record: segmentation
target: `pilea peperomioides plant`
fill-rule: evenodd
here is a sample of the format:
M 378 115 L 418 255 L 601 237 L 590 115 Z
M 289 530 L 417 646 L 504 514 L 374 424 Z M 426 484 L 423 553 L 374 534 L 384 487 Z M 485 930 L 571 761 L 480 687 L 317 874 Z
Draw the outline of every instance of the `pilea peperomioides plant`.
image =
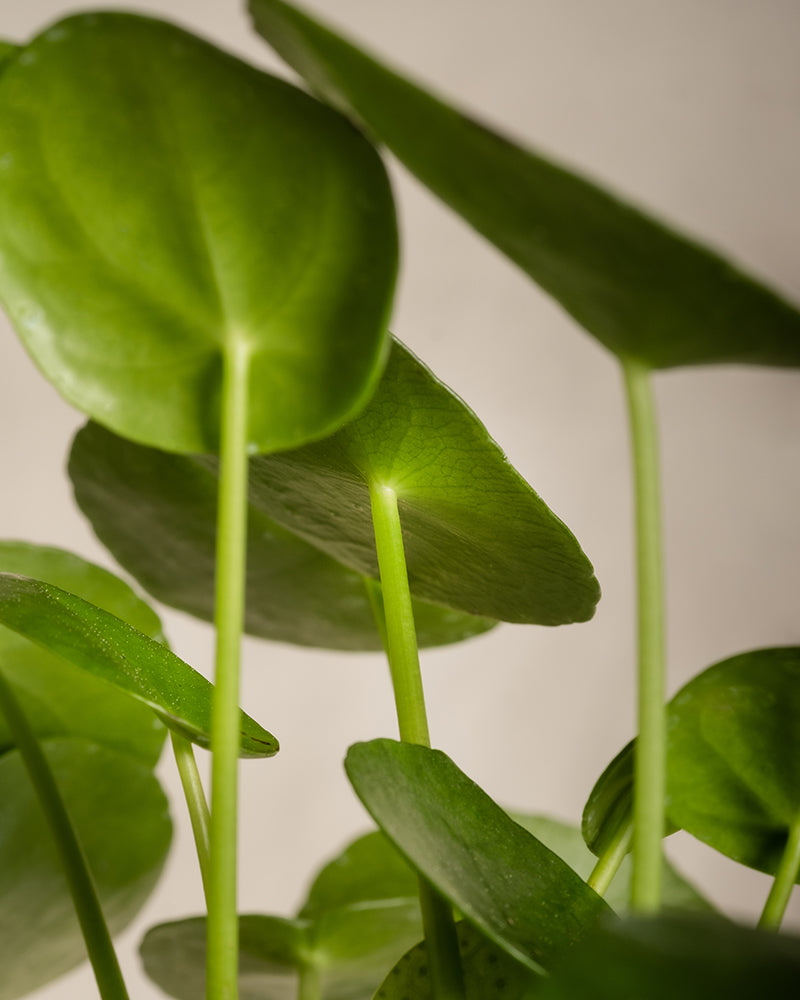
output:
M 796 366 L 800 363 L 800 312 L 720 258 L 569 172 L 474 123 L 281 0 L 250 0 L 254 25 L 316 95 L 253 68 L 169 23 L 103 11 L 69 16 L 27 43 L 0 47 L 0 300 L 35 363 L 67 401 L 91 418 L 74 439 L 68 465 L 76 501 L 109 553 L 153 598 L 215 625 L 214 686 L 167 648 L 156 616 L 120 579 L 65 552 L 12 541 L 0 546 L 0 763 L 7 790 L 0 816 L 0 1000 L 22 996 L 76 964 L 86 946 L 103 1000 L 129 997 L 111 938 L 138 910 L 156 880 L 170 837 L 164 799 L 152 770 L 169 731 L 195 838 L 207 914 L 152 927 L 140 949 L 147 975 L 172 997 L 214 1000 L 524 1000 L 535 997 L 793 997 L 800 981 L 800 941 L 777 932 L 800 867 L 800 771 L 797 752 L 799 647 L 751 651 L 703 671 L 666 705 L 660 495 L 651 371 L 714 362 Z M 505 621 L 548 626 L 588 621 L 601 595 L 592 567 L 572 533 L 513 468 L 472 411 L 388 331 L 398 258 L 394 201 L 375 142 L 386 148 L 555 299 L 620 361 L 629 409 L 634 463 L 639 611 L 637 738 L 605 769 L 587 803 L 581 831 L 534 816 L 510 816 L 431 743 L 418 648 L 460 642 Z M 346 776 L 378 827 L 319 872 L 295 917 L 237 913 L 237 757 L 273 757 L 278 740 L 238 708 L 241 635 L 343 651 L 386 650 L 400 737 L 353 744 L 346 753 Z M 661 839 L 678 828 L 775 879 L 757 931 L 721 918 L 664 860 Z M 197 770 L 192 744 L 211 750 L 210 803 Z

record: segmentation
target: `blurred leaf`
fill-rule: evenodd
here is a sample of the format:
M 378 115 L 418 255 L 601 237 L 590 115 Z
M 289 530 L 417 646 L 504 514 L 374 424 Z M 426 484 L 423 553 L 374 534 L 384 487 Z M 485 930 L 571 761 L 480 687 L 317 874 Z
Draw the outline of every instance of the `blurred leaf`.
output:
M 651 1000 L 743 1000 L 795 1000 L 800 979 L 800 939 L 737 926 L 726 921 L 692 915 L 667 915 L 654 919 L 637 918 L 607 924 L 584 940 L 548 981 L 542 983 L 541 1000 L 631 1000 L 636 997 Z
M 153 766 L 159 758 L 166 730 L 150 709 L 102 679 L 73 669 L 61 659 L 13 631 L 0 627 L 0 667 L 6 679 L 12 686 L 30 725 L 39 737 L 79 736 L 132 755 Z M 153 639 L 164 642 L 161 624 L 153 611 L 121 580 L 105 570 L 61 549 L 14 541 L 0 541 L 0 571 L 30 576 L 73 593 L 121 619 Z M 0 712 L 0 752 L 10 748 L 13 742 L 4 718 Z
M 712 252 L 682 236 L 576 174 L 518 146 L 412 84 L 282 0 L 248 0 L 257 30 L 318 94 L 362 124 L 436 194 L 524 270 L 612 352 L 656 368 L 715 362 L 800 365 L 800 312 Z
M 81 739 L 45 741 L 44 749 L 85 851 L 112 934 L 121 931 L 139 911 L 157 881 L 170 842 L 171 830 L 166 801 L 150 766 L 134 757 Z M 19 754 L 14 750 L 0 756 L 0 921 L 0 1000 L 11 1000 L 29 993 L 82 962 L 87 955 L 72 902 L 48 828 L 43 825 L 41 810 Z
M 377 740 L 352 746 L 344 764 L 353 787 L 379 826 L 402 853 L 459 911 L 502 949 L 535 972 L 548 967 L 586 933 L 609 908 L 565 863 L 507 816 L 482 790 L 465 776 L 443 753 L 411 744 Z
M 12 574 L 0 573 L 0 623 L 68 662 L 72 667 L 64 666 L 69 678 L 76 668 L 116 687 L 149 706 L 169 725 L 200 746 L 209 746 L 212 684 L 166 648 L 116 617 L 74 595 L 43 582 Z M 242 712 L 240 756 L 263 757 L 277 753 L 277 740 Z
M 800 805 L 800 646 L 757 650 L 729 658 L 705 670 L 682 688 L 669 704 L 667 808 L 670 818 L 689 833 L 731 858 L 764 872 L 773 873 L 785 847 L 789 827 L 797 823 Z
M 294 450 L 256 457 L 251 462 L 250 500 L 253 506 L 346 565 L 372 578 L 378 575 L 369 493 L 369 485 L 391 487 L 397 493 L 411 592 L 416 597 L 472 614 L 510 621 L 552 625 L 586 620 L 592 616 L 600 593 L 592 568 L 573 535 L 513 468 L 472 411 L 396 340 L 382 382 L 362 414 L 329 438 Z
M 208 621 L 213 621 L 217 494 L 217 479 L 213 472 L 190 457 L 173 455 L 127 441 L 91 422 L 75 436 L 68 466 L 77 501 L 103 543 L 120 563 L 158 600 Z M 268 639 L 336 649 L 369 650 L 382 648 L 363 577 L 269 519 L 250 504 L 248 532 L 246 629 L 249 634 Z M 432 646 L 455 642 L 490 629 L 494 622 L 416 600 L 413 608 L 420 646 Z
M 537 996 L 542 977 L 517 962 L 491 942 L 474 927 L 463 921 L 457 924 L 457 929 L 465 987 L 465 1000 L 530 1000 Z M 388 975 L 375 995 L 376 1000 L 435 1000 L 428 971 L 427 946 L 422 941 L 403 957 Z
M 217 450 L 222 366 L 246 355 L 249 377 L 249 441 L 258 450 L 288 447 L 330 432 L 364 405 L 378 380 L 386 351 L 386 328 L 397 257 L 394 209 L 385 172 L 376 152 L 344 118 L 284 82 L 265 74 L 170 24 L 116 12 L 78 14 L 59 22 L 34 39 L 3 74 L 0 95 L 0 298 L 37 365 L 69 402 L 128 437 L 175 451 Z

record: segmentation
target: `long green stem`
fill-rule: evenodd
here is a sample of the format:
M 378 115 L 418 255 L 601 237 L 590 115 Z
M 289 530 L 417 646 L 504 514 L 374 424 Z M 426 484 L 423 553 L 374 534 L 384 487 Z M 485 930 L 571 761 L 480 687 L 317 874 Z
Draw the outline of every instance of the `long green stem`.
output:
M 237 868 L 236 858 L 237 838 L 240 649 L 244 615 L 246 552 L 248 467 L 247 445 L 249 352 L 245 344 L 233 344 L 226 355 L 222 396 L 219 499 L 217 527 L 215 620 L 217 643 L 212 728 L 210 855 L 208 892 L 207 1000 L 236 1000 L 238 993 L 237 969 L 238 963 Z
M 102 1000 L 128 1000 L 128 994 L 87 862 L 76 833 L 42 748 L 10 686 L 0 673 L 0 709 L 5 717 L 12 736 L 26 768 L 53 837 L 63 868 Z
M 190 818 L 204 890 L 207 898 L 208 892 L 210 857 L 210 814 L 192 746 L 189 740 L 172 731 L 170 733 L 173 750 Z
M 299 976 L 297 1000 L 321 1000 L 322 993 L 319 969 L 315 966 L 306 965 L 301 967 Z
M 779 929 L 793 889 L 800 872 L 800 814 L 798 814 L 790 827 L 788 839 L 778 869 L 759 922 L 759 927 L 772 930 Z
M 598 859 L 592 872 L 587 880 L 587 884 L 600 895 L 604 895 L 617 872 L 629 849 L 632 832 L 632 824 L 628 822 L 620 825 L 605 851 Z
M 649 370 L 638 362 L 625 360 L 623 366 L 631 431 L 634 479 L 638 594 L 638 735 L 635 758 L 632 908 L 639 912 L 655 912 L 660 906 L 666 772 L 665 658 L 663 574 L 658 446 L 655 410 L 651 389 Z
M 386 646 L 395 698 L 401 740 L 430 747 L 429 730 L 423 692 L 418 650 L 397 499 L 394 489 L 372 484 L 370 488 L 373 523 L 382 590 L 385 630 L 378 627 Z M 458 942 L 451 907 L 424 878 L 419 878 L 420 903 L 434 1000 L 464 1000 L 465 994 Z M 378 596 L 368 588 L 374 612 L 380 614 Z

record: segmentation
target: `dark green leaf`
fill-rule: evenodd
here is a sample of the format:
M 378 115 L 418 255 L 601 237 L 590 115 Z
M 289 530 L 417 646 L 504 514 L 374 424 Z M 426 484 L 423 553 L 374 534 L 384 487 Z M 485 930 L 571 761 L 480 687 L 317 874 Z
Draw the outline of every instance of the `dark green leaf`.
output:
M 513 819 L 531 833 L 564 861 L 584 879 L 588 879 L 597 860 L 586 845 L 578 828 L 546 817 L 511 814 Z M 662 873 L 662 905 L 669 909 L 693 910 L 708 913 L 713 912 L 713 907 L 674 868 L 665 858 Z M 630 905 L 631 860 L 626 856 L 604 896 L 606 902 L 619 914 L 627 913 Z
M 537 996 L 541 977 L 511 958 L 471 925 L 463 921 L 457 924 L 457 929 L 465 987 L 465 1000 L 530 1000 Z M 403 957 L 387 976 L 375 996 L 375 1000 L 435 1000 L 428 972 L 428 957 L 425 943 L 421 942 Z
M 6 64 L 8 63 L 12 56 L 16 54 L 19 50 L 19 46 L 3 40 L 0 40 L 0 73 L 4 69 Z
M 384 376 L 376 393 L 361 415 L 329 438 L 294 450 L 252 459 L 250 497 L 252 505 L 356 571 L 375 578 L 378 574 L 368 486 L 392 488 L 397 493 L 411 592 L 416 597 L 478 615 L 510 621 L 553 625 L 590 619 L 600 594 L 591 566 L 572 534 L 513 468 L 472 411 L 396 340 Z
M 772 874 L 785 848 L 789 827 L 797 823 L 800 806 L 800 647 L 756 650 L 721 661 L 690 681 L 672 700 L 669 707 L 667 809 L 671 819 L 694 836 L 737 861 Z
M 534 971 L 549 967 L 557 957 L 571 947 L 609 908 L 561 859 L 515 823 L 441 752 L 410 744 L 379 740 L 353 746 L 346 757 L 346 771 L 356 791 L 379 826 L 406 857 L 459 911 L 502 949 Z
M 91 422 L 75 436 L 68 467 L 78 503 L 104 545 L 126 569 L 158 600 L 209 621 L 213 620 L 217 493 L 216 475 L 189 456 L 176 456 L 127 441 Z M 278 524 L 250 505 L 248 531 L 246 630 L 252 635 L 305 645 L 358 650 L 382 648 L 362 575 L 347 568 Z M 455 642 L 489 629 L 495 622 L 417 601 L 413 608 L 421 647 Z
M 79 736 L 135 756 L 152 765 L 156 763 L 164 743 L 165 729 L 149 709 L 106 681 L 71 668 L 62 660 L 13 631 L 0 627 L 0 670 L 12 685 L 30 725 L 40 738 L 63 736 Z M 63 550 L 21 542 L 0 542 L 0 571 L 30 576 L 73 593 L 125 621 L 153 639 L 163 641 L 161 625 L 156 615 L 125 583 L 105 570 Z M 13 744 L 4 718 L 0 713 L 0 753 Z
M 296 89 L 245 64 L 173 26 L 127 13 L 88 13 L 67 18 L 37 37 L 2 75 L 0 97 L 0 298 L 38 366 L 71 403 L 126 436 L 174 451 L 208 451 L 217 449 L 222 368 L 246 355 L 249 375 L 249 440 L 254 449 L 286 448 L 331 431 L 364 405 L 377 382 L 385 355 L 388 312 L 396 266 L 395 214 L 385 173 L 376 152 L 345 119 Z
M 139 910 L 156 883 L 172 836 L 166 801 L 150 766 L 126 754 L 81 739 L 45 741 L 44 749 L 84 848 L 112 934 L 121 931 Z M 0 1000 L 14 1000 L 56 977 L 85 959 L 85 947 L 59 860 L 19 754 L 13 750 L 0 756 L 0 929 Z
M 541 1000 L 674 1000 L 788 1000 L 795 1000 L 800 979 L 800 939 L 737 926 L 726 921 L 684 915 L 670 915 L 654 919 L 637 918 L 608 924 L 580 944 L 550 979 L 542 984 Z
M 594 855 L 601 857 L 610 846 L 621 827 L 632 823 L 633 808 L 634 760 L 635 742 L 631 740 L 609 764 L 595 784 L 584 809 L 582 820 L 582 835 L 587 846 Z M 676 832 L 678 828 L 667 819 L 665 836 Z
M 43 582 L 12 574 L 0 573 L 0 623 L 68 662 L 65 670 L 76 668 L 116 687 L 149 706 L 169 725 L 200 746 L 208 746 L 210 741 L 211 687 L 209 682 L 166 648 L 116 617 L 74 595 Z M 241 756 L 262 757 L 277 753 L 277 740 L 242 712 L 240 750 Z
M 390 149 L 418 178 L 531 276 L 581 324 L 611 350 L 657 368 L 712 362 L 800 365 L 800 313 L 709 250 L 681 236 L 579 176 L 512 143 L 390 71 L 340 37 L 280 0 L 249 0 L 257 31 L 304 77 L 314 91 L 357 120 Z

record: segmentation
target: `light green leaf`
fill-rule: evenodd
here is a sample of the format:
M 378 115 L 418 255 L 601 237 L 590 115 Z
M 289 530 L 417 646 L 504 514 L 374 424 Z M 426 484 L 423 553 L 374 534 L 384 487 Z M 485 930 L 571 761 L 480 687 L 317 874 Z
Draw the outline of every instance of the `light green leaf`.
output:
M 473 412 L 396 340 L 379 389 L 360 416 L 327 439 L 296 449 L 251 460 L 250 501 L 253 506 L 341 562 L 372 578 L 378 575 L 368 484 L 392 488 L 397 495 L 411 592 L 415 597 L 473 614 L 509 621 L 553 625 L 590 619 L 600 593 L 592 568 L 573 535 L 513 468 Z
M 537 996 L 542 977 L 515 961 L 469 924 L 463 921 L 456 924 L 465 988 L 465 1000 L 532 1000 Z M 375 995 L 375 1000 L 435 1000 L 428 971 L 429 967 L 426 943 L 421 942 L 403 957 L 387 976 Z
M 651 1000 L 743 1000 L 795 1000 L 800 979 L 800 939 L 737 926 L 726 921 L 687 915 L 669 915 L 653 919 L 637 918 L 607 924 L 580 944 L 550 979 L 542 983 L 541 1000 L 627 1000 L 634 997 Z
M 169 24 L 124 13 L 87 13 L 64 19 L 33 40 L 0 78 L 0 298 L 38 366 L 71 403 L 125 436 L 174 451 L 217 450 L 222 369 L 245 356 L 249 381 L 249 442 L 255 450 L 288 447 L 330 432 L 364 405 L 376 384 L 386 352 L 386 325 L 396 266 L 396 235 L 391 195 L 383 167 L 374 150 L 345 119 L 284 82 L 267 75 Z
M 798 824 L 800 812 L 800 646 L 753 651 L 729 658 L 705 670 L 682 688 L 669 704 L 667 807 L 670 818 L 682 828 L 724 854 L 761 871 L 774 873 L 785 848 L 790 826 Z
M 107 550 L 158 600 L 209 621 L 213 620 L 217 495 L 217 479 L 213 471 L 189 456 L 176 456 L 127 441 L 91 422 L 76 435 L 70 455 L 69 470 L 78 504 Z M 361 650 L 382 648 L 362 575 L 351 570 L 270 519 L 250 505 L 248 532 L 246 632 L 264 638 L 326 648 Z M 432 646 L 455 642 L 490 629 L 495 622 L 416 600 L 414 610 L 420 646 Z
M 523 815 L 512 813 L 511 817 L 557 855 L 585 880 L 590 876 L 597 860 L 585 843 L 579 828 L 547 817 Z M 714 908 L 676 870 L 665 858 L 662 871 L 662 905 L 668 909 L 692 910 L 703 913 L 714 913 Z M 604 895 L 605 900 L 616 913 L 626 914 L 630 909 L 631 859 L 626 856 Z
M 71 668 L 61 659 L 8 628 L 0 628 L 0 668 L 7 681 L 11 683 L 29 723 L 39 737 L 79 736 L 132 755 L 151 765 L 155 765 L 163 745 L 166 730 L 150 709 L 103 680 Z M 22 542 L 2 541 L 0 545 L 0 571 L 33 577 L 73 593 L 123 620 L 151 638 L 163 642 L 161 625 L 155 613 L 122 581 L 110 573 L 64 550 Z M 5 720 L 0 712 L 0 752 L 10 748 L 13 742 Z
M 800 314 L 793 307 L 712 252 L 682 236 L 576 174 L 518 146 L 406 80 L 282 0 L 248 0 L 257 30 L 318 94 L 351 116 L 387 147 L 427 186 L 524 270 L 581 324 L 612 351 L 656 368 L 715 362 L 800 365 Z
M 352 746 L 344 764 L 353 787 L 379 826 L 415 868 L 472 923 L 508 954 L 535 972 L 548 967 L 586 933 L 609 908 L 564 862 L 513 821 L 442 753 L 416 745 L 377 740 Z
M 76 596 L 44 582 L 9 573 L 0 573 L 0 623 L 68 662 L 64 669 L 74 673 L 74 667 L 112 685 L 153 709 L 167 724 L 200 746 L 209 746 L 212 685 L 166 648 L 116 617 Z M 240 756 L 263 757 L 277 753 L 277 740 L 242 712 Z
M 80 838 L 112 933 L 119 933 L 137 913 L 157 881 L 170 842 L 171 828 L 165 799 L 149 765 L 129 755 L 80 739 L 45 741 L 45 752 Z M 85 947 L 59 860 L 19 754 L 13 750 L 0 756 L 0 929 L 0 1000 L 15 1000 L 55 978 L 85 960 Z
M 422 936 L 417 877 L 380 832 L 356 840 L 319 872 L 296 919 L 253 915 L 240 916 L 240 1000 L 296 1000 L 301 978 L 308 988 L 315 982 L 319 1000 L 371 1000 L 386 971 Z M 170 995 L 183 1000 L 194 1000 L 205 993 L 205 919 L 194 918 L 156 926 L 148 932 L 140 949 L 147 974 Z

